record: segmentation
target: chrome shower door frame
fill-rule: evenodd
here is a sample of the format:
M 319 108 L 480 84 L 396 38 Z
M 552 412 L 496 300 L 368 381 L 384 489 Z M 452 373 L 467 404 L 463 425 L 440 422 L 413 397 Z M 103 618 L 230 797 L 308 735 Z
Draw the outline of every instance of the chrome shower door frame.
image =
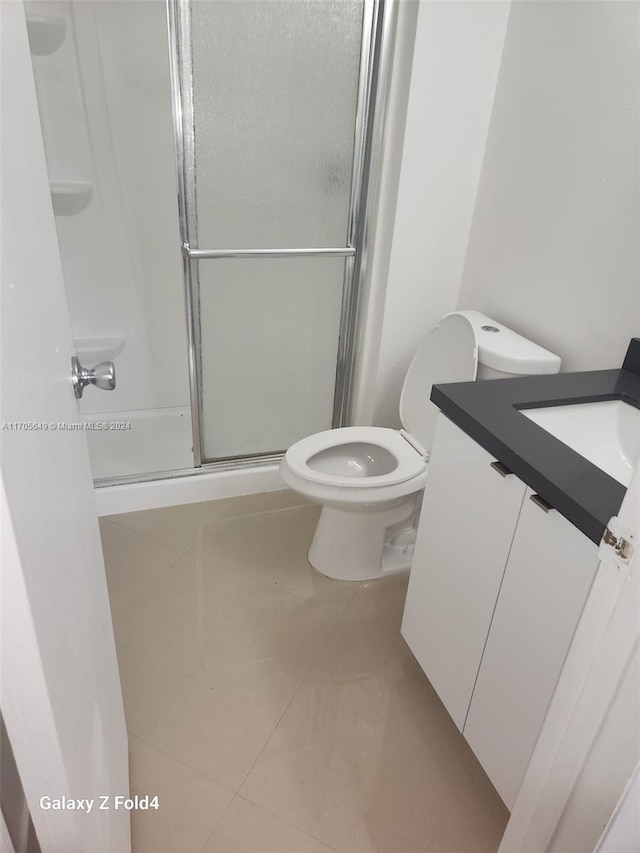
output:
M 180 229 L 183 263 L 194 462 L 195 468 L 224 469 L 244 466 L 249 462 L 268 464 L 281 459 L 281 452 L 214 460 L 204 459 L 202 435 L 202 377 L 200 309 L 200 285 L 197 266 L 192 261 L 219 258 L 345 257 L 345 266 L 332 425 L 338 427 L 348 424 L 357 351 L 357 339 L 362 317 L 362 295 L 368 276 L 376 213 L 370 201 L 376 190 L 383 142 L 383 127 L 398 0 L 364 0 L 363 25 L 359 73 L 352 180 L 346 245 L 342 247 L 320 248 L 215 249 L 199 248 L 196 200 L 195 145 L 190 0 L 167 0 L 168 27 Z

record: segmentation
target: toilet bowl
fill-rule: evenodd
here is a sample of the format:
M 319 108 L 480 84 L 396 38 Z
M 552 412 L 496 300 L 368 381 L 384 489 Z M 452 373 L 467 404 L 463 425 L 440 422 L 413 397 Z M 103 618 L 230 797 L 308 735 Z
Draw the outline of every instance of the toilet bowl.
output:
M 478 312 L 460 311 L 446 315 L 430 333 L 413 358 L 404 382 L 400 404 L 402 430 L 368 426 L 344 427 L 320 432 L 302 439 L 288 449 L 280 465 L 280 475 L 288 487 L 323 507 L 309 552 L 309 561 L 317 570 L 330 577 L 345 580 L 368 580 L 410 568 L 423 490 L 427 478 L 429 453 L 438 411 L 429 399 L 432 384 L 540 373 L 556 373 L 560 367 L 560 358 Z

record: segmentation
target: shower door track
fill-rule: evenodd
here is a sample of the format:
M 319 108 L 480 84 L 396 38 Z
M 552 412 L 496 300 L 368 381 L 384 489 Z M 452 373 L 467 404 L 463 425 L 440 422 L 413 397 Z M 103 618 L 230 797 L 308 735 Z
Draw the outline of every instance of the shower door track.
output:
M 353 169 L 347 238 L 345 247 L 236 249 L 211 249 L 192 247 L 197 241 L 195 154 L 192 87 L 190 7 L 189 0 L 167 0 L 167 8 L 178 190 L 178 204 L 182 249 L 188 346 L 188 360 L 195 471 L 200 470 L 226 470 L 251 464 L 269 464 L 281 459 L 282 452 L 213 460 L 203 459 L 201 430 L 202 406 L 199 278 L 193 260 L 225 258 L 345 257 L 345 268 L 332 426 L 337 427 L 348 423 L 357 351 L 357 340 L 364 284 L 369 274 L 370 250 L 376 223 L 375 202 L 381 160 L 393 44 L 397 20 L 397 0 L 364 0 L 363 24 L 355 130 Z M 155 473 L 154 479 L 186 475 L 187 471 Z M 112 485 L 111 479 L 99 485 Z M 131 478 L 117 478 L 118 483 Z
M 211 474 L 215 472 L 238 471 L 245 469 L 257 469 L 279 464 L 284 454 L 278 453 L 249 457 L 226 459 L 204 464 L 198 467 L 175 469 L 110 477 L 94 479 L 94 487 L 98 489 L 114 486 L 120 486 L 190 477 L 197 475 Z

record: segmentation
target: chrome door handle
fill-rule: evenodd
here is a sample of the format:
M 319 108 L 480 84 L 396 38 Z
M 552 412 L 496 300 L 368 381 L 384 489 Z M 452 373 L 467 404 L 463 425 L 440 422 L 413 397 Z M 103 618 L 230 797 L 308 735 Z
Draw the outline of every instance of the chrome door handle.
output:
M 72 360 L 72 382 L 76 398 L 81 399 L 84 389 L 88 385 L 93 385 L 103 390 L 114 390 L 116 386 L 115 368 L 113 362 L 107 361 L 99 363 L 93 368 L 86 368 L 81 365 L 77 357 L 73 355 Z

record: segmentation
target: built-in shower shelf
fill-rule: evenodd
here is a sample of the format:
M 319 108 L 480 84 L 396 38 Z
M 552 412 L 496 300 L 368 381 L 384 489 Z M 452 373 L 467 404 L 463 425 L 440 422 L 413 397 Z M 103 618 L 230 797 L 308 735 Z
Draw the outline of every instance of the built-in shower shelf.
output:
M 93 191 L 93 186 L 90 182 L 68 181 L 55 181 L 50 183 L 50 190 L 53 203 L 54 213 L 59 216 L 68 216 L 75 215 L 83 211 L 88 205 L 92 197 Z
M 68 24 L 64 18 L 54 16 L 27 14 L 27 27 L 31 53 L 36 56 L 42 56 L 54 53 L 62 44 L 65 38 Z
M 82 365 L 90 367 L 102 361 L 114 360 L 120 354 L 124 348 L 126 340 L 124 336 L 112 336 L 108 337 L 74 338 L 73 342 L 75 354 Z

